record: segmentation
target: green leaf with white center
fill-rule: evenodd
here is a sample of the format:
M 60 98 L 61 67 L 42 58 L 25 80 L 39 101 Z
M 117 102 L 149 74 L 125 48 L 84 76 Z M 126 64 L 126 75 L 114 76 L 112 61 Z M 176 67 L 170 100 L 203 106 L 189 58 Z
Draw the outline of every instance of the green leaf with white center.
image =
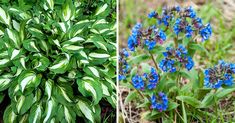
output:
M 77 108 L 81 110 L 81 111 L 87 119 L 91 121 L 93 123 L 95 122 L 93 110 L 92 112 L 92 109 L 89 104 L 86 104 L 88 103 L 82 100 L 79 100 L 77 104 L 76 103 Z
M 62 14 L 63 20 L 66 21 L 71 20 L 72 17 L 74 13 L 74 6 L 72 2 L 68 1 L 67 0 L 63 7 Z
M 3 67 L 5 67 L 8 62 L 11 60 L 8 59 L 0 59 L 0 68 Z
M 20 25 L 17 21 L 13 20 L 13 25 L 14 29 L 18 31 L 19 33 L 20 29 Z
M 102 59 L 105 58 L 109 58 L 111 56 L 109 54 L 97 53 L 91 53 L 90 52 L 89 57 Z
M 88 66 L 84 68 L 84 71 L 89 75 L 91 75 L 99 78 L 100 76 L 99 77 L 99 72 L 95 67 L 91 66 Z
M 18 79 L 18 82 L 20 86 L 21 91 L 24 92 L 25 89 L 29 87 L 37 87 L 41 80 L 41 76 L 40 75 L 36 75 L 33 71 L 23 71 L 25 72 L 21 73 Z
M 10 48 L 8 51 L 8 52 L 10 59 L 11 60 L 15 59 L 19 57 L 21 53 L 21 50 L 13 49 Z
M 23 47 L 27 50 L 33 52 L 40 52 L 35 43 L 33 40 L 24 40 L 23 43 Z
M 47 100 L 45 112 L 44 113 L 45 117 L 43 121 L 43 123 L 45 123 L 49 121 L 49 120 L 53 115 L 54 113 L 55 115 L 55 109 L 56 111 L 57 104 L 53 98 L 51 99 L 48 101 Z
M 86 39 L 84 39 L 80 37 L 75 37 L 62 43 L 62 45 L 69 44 L 77 44 L 84 41 Z
M 20 48 L 20 44 L 19 37 L 16 31 L 10 29 L 6 29 L 6 33 L 8 36 L 10 40 L 11 38 L 11 40 L 15 46 L 19 49 Z
M 83 47 L 82 46 L 72 45 L 66 44 L 64 45 L 63 45 L 62 49 L 69 52 L 77 52 L 83 49 Z
M 23 68 L 26 69 L 25 62 L 25 57 L 23 58 L 24 57 L 20 58 L 20 62 Z
M 107 6 L 109 5 L 105 4 L 104 5 L 100 7 L 97 11 L 95 15 L 98 15 L 104 12 L 105 12 L 105 10 L 109 7 Z
M 43 109 L 41 105 L 42 104 L 37 104 L 33 106 L 30 111 L 29 120 L 30 123 L 41 123 Z
M 48 58 L 44 56 L 41 56 L 37 59 L 39 59 L 37 63 L 37 65 L 36 63 L 34 69 L 36 69 L 40 71 L 45 71 L 48 67 L 50 63 L 50 62 Z
M 78 22 L 70 28 L 68 32 L 69 38 L 72 38 L 81 33 L 85 28 L 86 27 L 88 27 L 90 23 L 90 21 L 88 20 L 83 20 Z
M 75 120 L 73 119 L 76 119 L 76 115 L 74 111 L 71 109 L 65 106 L 64 107 L 64 111 L 65 119 L 67 122 L 68 123 L 75 123 Z
M 49 9 L 50 8 L 52 11 L 54 8 L 54 0 L 46 0 L 46 3 Z
M 28 29 L 31 34 L 35 37 L 41 39 L 39 38 L 44 38 L 44 35 L 42 31 L 36 28 L 30 28 Z
M 10 105 L 5 109 L 3 119 L 4 123 L 17 123 L 17 116 L 12 109 L 11 105 Z
M 93 103 L 95 104 L 99 104 L 97 103 L 101 100 L 102 96 L 102 87 L 100 82 L 93 80 L 95 79 L 91 80 L 83 78 L 82 80 L 78 79 L 77 82 L 79 91 L 81 92 L 83 96 L 87 97 L 88 96 L 92 96 L 93 98 Z
M 54 84 L 53 80 L 50 79 L 46 81 L 45 86 L 45 90 L 48 97 L 47 100 L 49 100 L 51 98 L 53 86 Z
M 102 86 L 103 94 L 107 96 L 110 96 L 110 94 L 108 90 L 108 87 L 102 83 Z
M 10 17 L 6 11 L 2 8 L 0 6 L 0 22 L 9 26 L 10 24 Z
M 27 20 L 31 18 L 31 16 L 27 14 L 27 13 L 15 8 L 11 7 L 9 10 L 9 12 L 16 16 L 20 17 L 20 19 L 25 20 Z
M 51 67 L 49 67 L 50 71 L 53 71 L 55 73 L 64 73 L 66 70 L 68 66 L 70 58 L 69 57 L 67 58 L 59 58 L 55 61 Z
M 12 80 L 10 75 L 5 75 L 7 76 L 1 76 L 0 79 L 0 91 L 4 91 L 6 89 L 10 86 Z
M 113 108 L 115 108 L 117 104 L 115 103 L 117 102 L 116 98 L 116 94 L 114 92 L 110 95 L 112 96 L 106 97 L 107 101 L 111 104 Z
M 59 93 L 61 97 L 62 95 L 63 97 L 67 102 L 71 103 L 72 101 L 68 94 L 68 91 L 66 91 L 66 88 L 59 86 L 57 88 L 57 93 Z
M 20 96 L 17 101 L 15 107 L 18 113 L 22 115 L 23 114 L 28 111 L 31 107 L 33 103 L 33 97 L 34 99 L 33 94 L 31 94 L 26 96 L 22 95 Z

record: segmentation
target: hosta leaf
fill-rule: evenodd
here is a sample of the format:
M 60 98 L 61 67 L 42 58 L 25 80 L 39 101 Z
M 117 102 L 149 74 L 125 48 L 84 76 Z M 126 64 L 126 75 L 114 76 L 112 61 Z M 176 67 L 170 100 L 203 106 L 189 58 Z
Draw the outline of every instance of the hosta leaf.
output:
M 69 63 L 70 57 L 68 56 L 67 58 L 63 58 L 62 56 L 62 58 L 58 58 L 51 67 L 48 68 L 55 73 L 64 73 L 66 70 Z
M 12 109 L 11 105 L 9 105 L 4 112 L 4 116 L 3 117 L 4 123 L 17 123 L 17 116 Z
M 32 40 L 24 40 L 23 43 L 24 48 L 29 51 L 34 52 L 39 52 L 39 50 L 36 45 L 34 41 Z
M 89 20 L 83 20 L 76 23 L 76 24 L 71 27 L 68 33 L 69 38 L 70 38 L 74 37 L 82 32 L 85 28 L 85 27 L 89 26 L 90 22 Z
M 0 78 L 0 91 L 3 91 L 9 87 L 12 80 L 11 77 L 13 76 L 9 75 L 6 74 L 4 77 L 3 74 Z
M 22 115 L 23 114 L 29 110 L 33 103 L 33 94 L 31 94 L 27 96 L 21 95 L 14 106 L 16 106 L 14 108 L 16 109 L 18 113 Z
M 12 60 L 16 58 L 21 54 L 21 50 L 13 49 L 9 49 L 8 54 L 9 52 L 10 60 Z
M 3 67 L 7 66 L 6 65 L 10 60 L 6 58 L 7 59 L 0 59 L 0 68 Z
M 39 84 L 41 80 L 41 75 L 37 75 L 32 71 L 26 71 L 22 73 L 21 74 L 19 77 L 18 82 L 20 86 L 21 91 L 24 92 L 25 89 L 29 87 L 37 87 Z
M 53 98 L 51 99 L 48 101 L 47 100 L 45 112 L 44 113 L 45 117 L 43 121 L 43 123 L 46 123 L 48 120 L 49 122 L 49 120 L 56 112 L 55 113 L 57 105 L 57 104 Z
M 68 103 L 72 103 L 73 102 L 72 97 L 73 94 L 72 89 L 70 86 L 67 86 L 63 85 L 65 86 L 59 85 L 55 88 L 55 93 L 54 93 L 56 97 L 59 102 L 64 104 Z
M 49 100 L 51 98 L 53 86 L 54 84 L 53 80 L 49 79 L 48 79 L 45 84 L 45 91 L 48 97 L 47 100 Z
M 106 11 L 108 7 L 108 6 L 109 5 L 105 4 L 99 8 L 98 9 L 95 15 L 98 15 Z
M 33 106 L 30 111 L 29 120 L 30 123 L 41 123 L 42 116 L 43 110 L 42 106 L 40 105 L 42 104 L 37 104 Z
M 89 75 L 91 75 L 96 77 L 100 77 L 99 74 L 98 70 L 94 67 L 92 66 L 88 66 L 84 68 L 84 71 Z
M 52 11 L 54 8 L 54 0 L 46 0 L 46 3 L 49 9 L 50 8 Z
M 0 93 L 0 105 L 3 100 L 5 96 L 3 93 Z
M 9 12 L 15 15 L 15 16 L 19 16 L 21 18 L 19 19 L 26 20 L 28 19 L 31 18 L 31 16 L 24 12 L 18 9 L 11 7 L 9 10 Z
M 88 79 L 84 78 L 82 80 L 80 79 L 77 80 L 78 88 L 81 93 L 85 96 L 92 96 L 93 98 L 94 104 L 96 104 L 101 100 L 102 96 L 102 87 L 100 83 L 89 77 Z
M 109 58 L 111 56 L 109 54 L 95 53 L 91 53 L 90 52 L 89 57 L 96 58 L 101 58 L 99 59 L 105 58 Z
M 68 123 L 75 123 L 76 116 L 75 112 L 71 109 L 65 106 L 64 107 L 64 111 L 65 119 L 67 122 Z
M 71 2 L 66 2 L 63 7 L 62 14 L 62 18 L 63 16 L 64 21 L 68 21 L 71 17 L 72 15 L 73 17 L 73 10 L 72 10 L 74 6 L 73 6 Z
M 116 97 L 116 93 L 115 95 L 114 91 L 110 97 L 106 97 L 107 101 L 111 104 L 113 108 L 115 108 L 117 104 L 116 105 L 117 102 Z
M 110 96 L 110 94 L 107 86 L 106 85 L 102 83 L 102 86 L 103 94 L 107 96 Z
M 76 52 L 77 52 L 83 49 L 83 47 L 81 46 L 79 46 L 66 44 L 62 47 L 65 51 Z
M 30 28 L 28 29 L 31 34 L 35 37 L 40 39 L 45 37 L 44 36 L 44 35 L 42 31 L 36 28 Z
M 6 24 L 6 25 L 10 25 L 10 17 L 6 11 L 2 8 L 0 6 L 0 22 Z
M 6 29 L 6 33 L 8 36 L 8 37 L 13 43 L 16 47 L 17 48 L 19 49 L 20 47 L 20 41 L 19 36 L 16 31 L 10 29 Z
M 45 71 L 45 69 L 49 66 L 50 62 L 48 58 L 45 57 L 41 57 L 38 63 L 34 68 L 35 68 L 40 71 Z
M 74 37 L 62 43 L 62 45 L 69 44 L 73 44 L 78 43 L 84 41 L 84 39 L 80 37 Z
M 81 100 L 80 99 L 76 105 L 78 109 L 79 108 L 86 118 L 92 122 L 93 123 L 95 122 L 94 115 L 94 114 L 91 107 L 90 106 L 86 101 Z

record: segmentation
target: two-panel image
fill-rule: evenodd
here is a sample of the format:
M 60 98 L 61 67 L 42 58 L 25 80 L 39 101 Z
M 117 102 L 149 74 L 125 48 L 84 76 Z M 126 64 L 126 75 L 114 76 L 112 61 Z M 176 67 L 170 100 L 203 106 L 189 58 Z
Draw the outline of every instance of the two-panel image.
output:
M 0 0 L 0 123 L 235 123 L 235 20 L 235 0 L 195 0 L 191 1 L 171 0 Z

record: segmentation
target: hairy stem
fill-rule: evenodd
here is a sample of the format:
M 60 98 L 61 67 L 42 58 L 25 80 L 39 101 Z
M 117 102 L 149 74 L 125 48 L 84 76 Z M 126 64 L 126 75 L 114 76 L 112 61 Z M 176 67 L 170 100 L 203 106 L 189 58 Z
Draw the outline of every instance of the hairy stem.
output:
M 157 64 L 152 53 L 150 52 L 148 53 L 150 54 L 152 61 L 153 61 L 155 66 L 157 70 L 159 69 Z

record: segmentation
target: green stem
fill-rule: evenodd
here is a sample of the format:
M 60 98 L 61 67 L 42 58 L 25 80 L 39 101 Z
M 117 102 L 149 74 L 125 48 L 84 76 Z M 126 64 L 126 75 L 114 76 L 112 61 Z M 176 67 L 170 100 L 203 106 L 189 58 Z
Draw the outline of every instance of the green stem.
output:
M 150 52 L 148 53 L 150 54 L 152 61 L 153 61 L 155 66 L 157 70 L 159 69 L 157 64 L 152 53 Z

